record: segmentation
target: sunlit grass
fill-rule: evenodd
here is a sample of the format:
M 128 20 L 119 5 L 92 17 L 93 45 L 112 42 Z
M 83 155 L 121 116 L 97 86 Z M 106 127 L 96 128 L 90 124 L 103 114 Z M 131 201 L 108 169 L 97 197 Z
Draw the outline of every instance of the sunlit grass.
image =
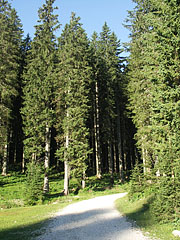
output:
M 151 200 L 151 197 L 147 198 L 136 201 L 133 202 L 129 201 L 128 196 L 125 196 L 125 197 L 116 201 L 116 206 L 118 210 L 126 216 L 129 220 L 133 220 L 143 231 L 146 235 L 150 235 L 152 237 L 156 237 L 156 239 L 169 240 L 178 239 L 172 235 L 172 231 L 174 230 L 173 224 L 160 224 L 160 223 L 156 221 L 155 217 L 151 214 L 151 212 L 149 208 L 149 204 Z
M 62 196 L 63 188 L 63 174 L 56 173 L 50 176 L 50 193 L 45 196 L 43 204 L 35 206 L 23 206 L 23 201 L 24 195 L 26 191 L 25 186 L 25 176 L 17 173 L 11 173 L 13 174 L 6 177 L 0 176 L 0 239 L 3 240 L 22 240 L 20 239 L 32 240 L 43 231 L 43 227 L 45 227 L 47 222 L 51 219 L 52 213 L 56 212 L 64 207 L 69 204 L 77 201 L 84 200 L 97 196 L 123 192 L 124 190 L 120 184 L 117 176 L 115 176 L 114 181 L 113 187 L 110 182 L 110 175 L 104 175 L 101 180 L 97 179 L 95 176 L 87 179 L 86 184 L 86 188 L 83 190 L 79 190 L 77 187 L 77 179 L 70 179 L 70 194 L 68 197 Z
M 70 204 L 68 200 L 61 203 L 46 205 L 39 205 L 31 207 L 12 208 L 10 209 L 1 210 L 0 213 L 0 239 L 3 240 L 8 240 L 33 239 L 34 236 L 39 234 L 40 233 L 36 231 L 41 229 L 45 224 L 48 219 L 50 219 L 52 213 L 62 208 L 68 204 Z

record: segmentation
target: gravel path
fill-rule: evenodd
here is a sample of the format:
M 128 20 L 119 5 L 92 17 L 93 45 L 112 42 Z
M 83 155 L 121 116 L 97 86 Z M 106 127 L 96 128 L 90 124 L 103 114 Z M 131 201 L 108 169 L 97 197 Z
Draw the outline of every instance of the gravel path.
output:
M 98 197 L 88 200 L 83 201 L 70 205 L 66 207 L 55 215 L 53 219 L 49 224 L 45 233 L 36 239 L 39 240 L 146 240 L 150 239 L 146 237 L 137 229 L 129 222 L 115 209 L 114 202 L 117 199 L 124 196 L 127 193 L 120 193 L 106 196 Z

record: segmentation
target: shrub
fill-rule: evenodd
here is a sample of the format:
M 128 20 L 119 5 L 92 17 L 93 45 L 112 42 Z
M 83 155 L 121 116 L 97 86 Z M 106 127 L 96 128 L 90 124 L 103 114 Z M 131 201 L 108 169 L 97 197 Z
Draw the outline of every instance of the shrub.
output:
M 32 205 L 34 205 L 38 202 L 42 202 L 43 198 L 43 183 L 42 166 L 38 163 L 33 161 L 27 164 L 27 172 L 26 185 L 25 200 L 25 204 Z

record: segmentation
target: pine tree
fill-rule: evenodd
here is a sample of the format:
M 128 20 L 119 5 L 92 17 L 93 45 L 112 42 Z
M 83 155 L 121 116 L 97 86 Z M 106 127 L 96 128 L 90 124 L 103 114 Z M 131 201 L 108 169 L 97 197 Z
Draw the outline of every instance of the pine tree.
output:
M 113 175 L 114 170 L 117 166 L 118 161 L 116 157 L 116 150 L 117 152 L 116 144 L 117 138 L 115 130 L 117 123 L 116 118 L 117 114 L 116 109 L 117 105 L 116 101 L 117 87 L 119 88 L 122 77 L 121 76 L 121 72 L 122 64 L 120 60 L 120 44 L 114 32 L 113 34 L 105 22 L 99 38 L 95 32 L 91 40 L 92 57 L 92 65 L 93 69 L 92 82 L 92 97 L 94 117 L 94 144 L 95 148 L 96 170 L 97 177 L 101 176 L 102 172 L 106 172 L 108 171 Z M 118 109 L 122 103 L 117 103 L 119 104 Z
M 7 172 L 8 162 L 9 156 L 10 138 L 12 138 L 13 131 L 12 127 L 13 119 L 14 121 L 13 110 L 14 102 L 18 96 L 20 68 L 21 52 L 22 27 L 22 26 L 16 12 L 7 1 L 2 0 L 0 3 L 0 56 L 1 60 L 0 65 L 0 100 L 0 150 L 2 155 L 3 161 L 2 174 L 6 176 Z
M 77 17 L 72 12 L 70 23 L 66 25 L 64 30 L 59 40 L 59 49 L 58 53 L 59 61 L 58 77 L 57 106 L 57 138 L 62 140 L 61 146 L 59 147 L 58 154 L 64 163 L 65 178 L 64 179 L 64 192 L 66 196 L 69 190 L 68 189 L 70 174 L 80 180 L 84 179 L 87 166 L 86 162 L 89 154 L 89 147 L 88 138 L 89 130 L 87 126 L 89 94 L 90 69 L 88 59 L 89 53 L 89 45 L 87 37 L 81 23 L 79 23 L 80 19 L 81 18 Z
M 54 75 L 56 59 L 56 38 L 54 34 L 55 30 L 57 30 L 59 26 L 57 16 L 52 13 L 56 8 L 53 7 L 55 0 L 46 0 L 45 4 L 38 10 L 39 20 L 38 19 L 39 25 L 35 26 L 36 31 L 34 39 L 33 39 L 29 53 L 26 70 L 24 76 L 24 101 L 22 111 L 23 116 L 24 132 L 26 138 L 24 142 L 25 150 L 25 158 L 35 161 L 40 161 L 43 159 L 45 168 L 44 187 L 44 192 L 48 192 L 49 190 L 48 172 L 50 161 L 50 152 L 51 130 L 54 123 L 54 108 L 53 104 L 54 100 L 54 87 L 55 73 Z
M 130 48 L 131 52 L 129 70 L 129 92 L 130 108 L 133 112 L 133 119 L 137 129 L 136 138 L 142 151 L 142 156 L 144 164 L 144 173 L 151 172 L 150 177 L 154 176 L 157 169 L 160 175 L 157 184 L 157 188 L 154 209 L 158 210 L 165 203 L 166 207 L 162 209 L 161 214 L 162 218 L 168 214 L 168 207 L 173 218 L 178 212 L 179 206 L 179 202 L 176 197 L 176 193 L 179 197 L 178 183 L 179 175 L 177 171 L 179 164 L 179 151 L 178 147 L 179 143 L 179 80 L 179 52 L 178 48 L 179 42 L 179 3 L 176 1 L 151 0 L 147 1 L 137 1 L 137 6 L 132 18 L 132 40 Z M 159 184 L 163 187 L 159 190 Z M 176 203 L 172 202 L 174 198 Z
M 91 62 L 92 72 L 91 79 L 92 77 L 91 88 L 91 109 L 92 107 L 91 114 L 91 119 L 92 123 L 93 123 L 91 128 L 93 129 L 92 132 L 91 136 L 92 140 L 92 145 L 94 148 L 94 158 L 91 160 L 93 161 L 95 166 L 95 170 L 97 178 L 101 178 L 102 172 L 102 158 L 101 149 L 100 128 L 100 83 L 99 81 L 103 62 L 100 55 L 99 50 L 99 40 L 98 35 L 95 31 L 92 36 L 92 39 L 90 44 L 91 54 Z

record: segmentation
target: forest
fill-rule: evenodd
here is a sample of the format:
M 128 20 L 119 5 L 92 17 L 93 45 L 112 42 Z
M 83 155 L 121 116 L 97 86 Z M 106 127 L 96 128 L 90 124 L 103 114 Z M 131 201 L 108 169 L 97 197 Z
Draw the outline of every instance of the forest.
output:
M 0 158 L 1 174 L 6 178 L 10 172 L 18 171 L 25 175 L 29 188 L 29 197 L 38 200 L 39 196 L 50 192 L 49 177 L 52 171 L 64 174 L 64 195 L 69 195 L 69 183 L 73 177 L 77 179 L 78 188 L 86 188 L 86 179 L 90 176 L 95 176 L 100 180 L 105 173 L 110 175 L 110 184 L 113 184 L 115 176 L 119 178 L 119 183 L 130 182 L 130 190 L 129 195 L 131 199 L 139 199 L 143 196 L 150 196 L 151 210 L 161 221 L 180 220 L 180 115 L 180 0 L 132 0 L 136 5 L 133 11 L 129 11 L 125 25 L 130 31 L 130 42 L 124 47 L 105 21 L 100 33 L 94 32 L 90 39 L 83 28 L 80 18 L 74 12 L 58 37 L 55 32 L 60 28 L 55 0 L 46 0 L 38 12 L 39 21 L 35 28 L 35 33 L 32 40 L 29 35 L 23 37 L 23 27 L 16 11 L 7 0 L 0 0 L 0 150 Z M 123 50 L 129 52 L 129 57 L 122 57 Z

